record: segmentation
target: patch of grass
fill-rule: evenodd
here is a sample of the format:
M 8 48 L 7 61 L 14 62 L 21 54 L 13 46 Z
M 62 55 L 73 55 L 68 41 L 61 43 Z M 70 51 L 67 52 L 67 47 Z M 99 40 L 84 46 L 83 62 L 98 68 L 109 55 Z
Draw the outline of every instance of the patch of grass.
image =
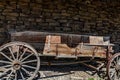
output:
M 96 78 L 90 78 L 87 80 L 104 80 L 100 78 L 94 79 Z
M 87 80 L 96 80 L 94 78 L 90 78 Z

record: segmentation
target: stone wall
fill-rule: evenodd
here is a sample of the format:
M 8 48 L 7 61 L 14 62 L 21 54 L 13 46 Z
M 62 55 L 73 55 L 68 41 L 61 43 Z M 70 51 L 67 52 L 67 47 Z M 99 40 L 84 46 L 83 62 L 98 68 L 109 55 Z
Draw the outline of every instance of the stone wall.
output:
M 60 32 L 70 33 L 87 34 L 107 35 L 113 36 L 112 37 L 112 41 L 120 41 L 120 35 L 119 37 L 120 29 L 120 8 L 119 4 L 120 4 L 119 0 L 76 0 L 0 0 L 0 23 L 1 31 L 4 27 L 4 30 L 14 30 L 18 31 L 31 30 L 45 31 Z

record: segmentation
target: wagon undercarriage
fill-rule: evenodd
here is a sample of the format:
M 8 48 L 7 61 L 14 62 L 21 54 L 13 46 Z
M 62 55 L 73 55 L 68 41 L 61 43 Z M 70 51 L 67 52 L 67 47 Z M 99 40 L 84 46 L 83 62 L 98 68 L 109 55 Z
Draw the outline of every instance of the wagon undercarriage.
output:
M 40 68 L 40 65 L 64 65 L 75 64 L 80 63 L 96 70 L 97 72 L 101 70 L 102 67 L 106 67 L 106 71 L 109 78 L 109 80 L 119 80 L 120 78 L 120 53 L 118 53 L 114 54 L 114 52 L 113 48 L 114 44 L 110 44 L 109 37 L 97 36 L 92 36 L 69 34 L 54 33 L 50 33 L 25 31 L 26 32 L 23 32 L 11 33 L 11 37 L 10 41 L 12 42 L 3 45 L 3 46 L 0 47 L 0 72 L 2 72 L 2 74 L 0 74 L 0 78 L 6 78 L 7 80 L 12 79 L 19 80 L 17 79 L 28 80 L 32 80 L 37 74 Z M 90 65 L 91 61 L 94 65 Z

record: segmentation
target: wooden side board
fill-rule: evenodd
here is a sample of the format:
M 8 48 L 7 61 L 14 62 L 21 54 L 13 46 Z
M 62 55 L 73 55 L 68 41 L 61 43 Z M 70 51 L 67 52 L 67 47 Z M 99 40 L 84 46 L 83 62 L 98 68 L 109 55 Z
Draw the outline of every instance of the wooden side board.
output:
M 106 55 L 106 48 L 102 46 L 103 47 L 99 46 L 88 46 L 83 44 L 86 43 L 87 43 L 91 45 L 99 44 L 101 45 L 105 45 L 109 44 L 109 37 L 98 36 L 82 35 L 69 34 L 53 33 L 37 32 L 30 31 L 26 31 L 24 32 L 20 32 L 12 33 L 11 36 L 11 41 L 21 41 L 29 43 L 33 45 L 35 49 L 36 49 L 40 52 L 45 55 L 52 55 L 56 56 L 60 55 L 65 56 L 63 55 L 67 56 L 65 55 L 72 56 L 87 56 L 85 55 L 90 56 L 101 57 L 105 57 Z

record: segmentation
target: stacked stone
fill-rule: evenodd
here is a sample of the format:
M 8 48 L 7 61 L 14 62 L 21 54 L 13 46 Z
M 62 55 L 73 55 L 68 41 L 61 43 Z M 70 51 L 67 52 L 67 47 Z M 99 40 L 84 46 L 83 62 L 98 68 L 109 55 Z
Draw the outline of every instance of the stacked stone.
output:
M 113 37 L 112 41 L 116 41 L 116 38 L 119 42 L 119 36 L 115 35 L 120 32 L 120 5 L 119 7 L 120 2 L 116 0 L 111 2 L 112 1 L 104 0 L 99 0 L 95 1 L 89 0 L 0 0 L 0 28 L 4 28 L 9 30 L 13 29 L 18 31 L 29 30 L 49 31 L 60 32 L 76 33 L 81 34 L 89 34 L 106 35 L 110 35 Z

